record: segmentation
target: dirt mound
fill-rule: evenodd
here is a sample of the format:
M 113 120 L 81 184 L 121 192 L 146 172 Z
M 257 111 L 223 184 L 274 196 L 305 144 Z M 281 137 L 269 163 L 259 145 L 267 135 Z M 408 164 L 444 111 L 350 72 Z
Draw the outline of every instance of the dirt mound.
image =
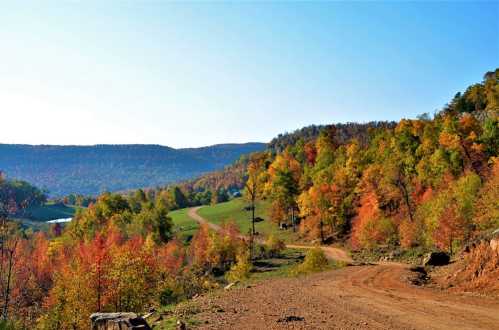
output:
M 440 283 L 445 287 L 451 288 L 454 291 L 470 291 L 489 294 L 499 295 L 499 251 L 493 249 L 489 243 L 484 241 L 473 248 L 465 255 L 463 259 L 458 261 L 448 270 L 447 274 L 440 279 Z

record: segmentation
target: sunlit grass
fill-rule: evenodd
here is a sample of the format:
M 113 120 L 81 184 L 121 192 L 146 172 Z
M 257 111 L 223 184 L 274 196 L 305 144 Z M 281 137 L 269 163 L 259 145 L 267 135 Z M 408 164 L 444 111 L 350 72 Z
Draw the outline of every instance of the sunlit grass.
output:
M 187 215 L 188 209 L 186 208 L 184 209 L 176 210 L 169 213 L 170 218 L 171 217 L 174 224 L 174 231 L 177 235 L 179 239 L 183 240 L 187 240 L 188 238 L 193 236 L 199 227 L 198 223 Z
M 240 230 L 242 234 L 246 234 L 250 232 L 251 224 L 251 212 L 243 209 L 250 204 L 242 198 L 237 198 L 227 202 L 209 206 L 205 206 L 198 210 L 198 214 L 213 223 L 218 224 L 226 223 L 233 220 Z M 265 237 L 267 237 L 272 234 L 287 242 L 292 241 L 297 238 L 296 237 L 291 230 L 280 230 L 277 225 L 271 221 L 269 217 L 270 203 L 267 201 L 259 201 L 256 206 L 255 215 L 257 217 L 263 218 L 265 220 L 255 224 L 256 231 Z

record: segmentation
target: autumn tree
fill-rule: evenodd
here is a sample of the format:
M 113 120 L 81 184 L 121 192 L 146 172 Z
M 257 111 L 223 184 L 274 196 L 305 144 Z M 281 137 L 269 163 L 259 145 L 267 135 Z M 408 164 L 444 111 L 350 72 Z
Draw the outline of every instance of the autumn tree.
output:
M 250 158 L 247 168 L 247 180 L 245 184 L 245 195 L 246 199 L 250 202 L 251 219 L 252 225 L 251 234 L 254 235 L 256 234 L 255 225 L 255 221 L 256 203 L 262 194 L 264 177 L 263 177 L 265 169 L 266 155 L 267 154 L 261 153 L 257 154 L 253 154 Z
M 481 230 L 486 230 L 499 228 L 499 159 L 494 159 L 492 168 L 487 181 L 481 189 L 478 196 L 474 209 L 474 220 L 477 227 Z
M 282 216 L 286 217 L 291 214 L 293 228 L 296 224 L 294 213 L 296 209 L 296 198 L 299 193 L 299 185 L 301 174 L 301 165 L 290 153 L 286 152 L 277 156 L 269 168 L 269 180 L 266 186 L 266 194 L 271 197 L 273 201 L 272 206 L 273 209 L 271 213 L 273 215 L 273 219 L 280 224 L 283 219 Z
M 312 233 L 317 232 L 322 244 L 325 240 L 325 233 L 324 226 L 332 221 L 331 206 L 332 199 L 331 192 L 331 185 L 323 184 L 319 186 L 315 185 L 306 192 L 301 195 L 299 199 L 299 203 L 301 214 L 304 218 L 304 226 L 308 227 Z

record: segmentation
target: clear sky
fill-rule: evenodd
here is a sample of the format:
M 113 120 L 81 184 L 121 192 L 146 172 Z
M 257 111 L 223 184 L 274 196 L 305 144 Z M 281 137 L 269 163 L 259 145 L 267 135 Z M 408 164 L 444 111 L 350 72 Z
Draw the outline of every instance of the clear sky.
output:
M 307 125 L 349 121 L 396 120 L 439 109 L 458 91 L 482 79 L 483 73 L 499 66 L 499 2 L 421 2 L 247 3 L 169 3 L 165 1 L 96 1 L 46 2 L 4 1 L 0 6 L 0 143 L 56 144 L 147 143 L 187 147 L 229 142 L 268 141 L 277 134 Z

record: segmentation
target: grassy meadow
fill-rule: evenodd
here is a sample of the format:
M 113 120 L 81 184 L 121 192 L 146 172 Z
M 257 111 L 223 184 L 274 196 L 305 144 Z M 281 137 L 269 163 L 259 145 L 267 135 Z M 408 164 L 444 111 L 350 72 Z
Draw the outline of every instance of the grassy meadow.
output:
M 219 225 L 233 221 L 238 227 L 243 235 L 249 233 L 251 226 L 251 212 L 244 210 L 248 203 L 242 198 L 236 198 L 227 202 L 211 205 L 203 206 L 198 210 L 198 214 L 210 222 Z M 255 215 L 264 219 L 264 221 L 255 224 L 256 231 L 261 235 L 266 237 L 272 234 L 288 242 L 295 240 L 296 236 L 291 229 L 283 231 L 279 229 L 275 223 L 271 222 L 268 215 L 270 204 L 266 201 L 261 201 L 257 203 Z M 177 210 L 168 213 L 173 221 L 175 230 L 183 240 L 187 239 L 195 233 L 199 226 L 195 221 L 188 216 L 188 208 Z
M 195 233 L 199 227 L 198 223 L 187 215 L 188 208 L 184 208 L 170 212 L 169 215 L 172 219 L 174 226 L 174 232 L 178 234 L 180 239 L 184 241 L 189 240 Z
M 200 208 L 197 213 L 206 219 L 210 222 L 217 224 L 222 224 L 233 220 L 243 234 L 249 233 L 251 226 L 251 212 L 244 210 L 244 208 L 249 203 L 242 198 L 237 198 L 226 202 Z M 295 236 L 291 229 L 287 230 L 280 230 L 277 225 L 271 221 L 269 217 L 270 203 L 267 201 L 259 201 L 256 206 L 255 216 L 265 219 L 264 221 L 256 223 L 255 226 L 257 232 L 265 237 L 270 235 L 274 235 L 286 241 L 291 241 L 297 238 Z

